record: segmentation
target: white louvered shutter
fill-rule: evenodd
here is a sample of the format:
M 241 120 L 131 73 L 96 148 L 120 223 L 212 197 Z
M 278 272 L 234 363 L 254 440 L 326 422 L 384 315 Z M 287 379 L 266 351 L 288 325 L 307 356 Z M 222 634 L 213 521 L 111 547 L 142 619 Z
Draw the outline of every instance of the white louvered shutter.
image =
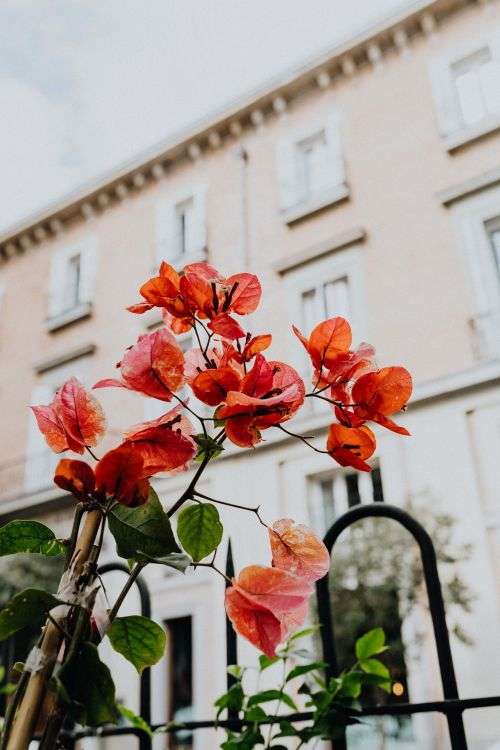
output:
M 27 448 L 24 471 L 24 486 L 27 491 L 39 490 L 51 486 L 53 472 L 58 459 L 57 455 L 52 452 L 38 428 L 34 414 L 29 409 L 28 420 Z M 31 400 L 31 405 L 48 404 L 52 400 L 53 392 L 49 385 L 43 384 L 35 387 L 32 393 Z
M 277 169 L 280 197 L 280 205 L 283 210 L 287 210 L 296 204 L 299 199 L 298 172 L 297 167 L 297 146 L 295 142 L 289 139 L 285 139 L 278 143 L 276 155 L 277 163 Z
M 199 189 L 192 195 L 192 207 L 188 218 L 187 225 L 186 250 L 188 255 L 197 256 L 201 256 L 206 252 L 207 244 L 207 223 L 206 200 L 206 189 Z
M 80 251 L 80 273 L 79 296 L 79 302 L 83 304 L 92 302 L 94 298 L 97 273 L 98 258 L 97 245 L 97 241 L 93 238 L 82 244 Z M 79 248 L 75 248 L 77 253 Z
M 172 261 L 178 254 L 175 232 L 176 228 L 176 222 L 175 205 L 171 199 L 162 198 L 156 203 L 155 214 L 155 262 L 159 265 L 162 260 Z
M 345 162 L 342 143 L 341 125 L 339 111 L 333 110 L 329 115 L 325 126 L 326 148 L 326 152 L 324 182 L 325 189 L 343 185 L 346 181 Z

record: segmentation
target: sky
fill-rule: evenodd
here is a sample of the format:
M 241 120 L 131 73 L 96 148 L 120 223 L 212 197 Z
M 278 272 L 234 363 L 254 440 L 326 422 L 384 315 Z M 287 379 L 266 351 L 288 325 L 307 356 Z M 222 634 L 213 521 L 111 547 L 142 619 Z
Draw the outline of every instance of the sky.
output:
M 388 13 L 408 4 L 408 0 L 213 0 L 1 0 L 0 13 L 0 231 L 151 146 L 276 75 L 339 42 Z

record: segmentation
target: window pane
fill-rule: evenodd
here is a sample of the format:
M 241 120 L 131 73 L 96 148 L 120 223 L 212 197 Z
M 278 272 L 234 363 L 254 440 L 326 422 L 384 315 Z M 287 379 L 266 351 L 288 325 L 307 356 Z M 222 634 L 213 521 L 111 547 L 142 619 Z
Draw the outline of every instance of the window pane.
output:
M 360 504 L 361 502 L 358 485 L 358 475 L 354 473 L 352 474 L 347 474 L 345 477 L 346 486 L 347 490 L 347 503 L 349 508 L 353 507 Z
M 351 314 L 350 305 L 349 282 L 347 276 L 342 278 L 329 282 L 323 286 L 324 302 L 324 312 L 326 317 L 340 316 L 350 318 Z
M 467 125 L 472 124 L 482 119 L 485 115 L 486 111 L 479 80 L 477 73 L 473 71 L 469 71 L 457 77 L 455 81 L 463 122 Z
M 312 289 L 302 293 L 302 318 L 305 336 L 308 336 L 313 328 L 320 320 L 317 309 L 317 296 L 316 289 Z
M 81 254 L 76 254 L 68 259 L 66 278 L 65 301 L 64 309 L 67 310 L 71 309 L 79 304 L 80 292 L 81 268 Z
M 495 66 L 492 62 L 489 48 L 485 47 L 455 63 L 452 68 L 460 111 L 464 124 L 470 125 L 479 121 L 495 108 L 495 101 L 500 104 L 498 92 L 498 77 L 495 82 Z
M 300 191 L 304 197 L 321 190 L 325 186 L 326 168 L 327 170 L 326 149 L 326 141 L 324 131 L 302 141 L 298 145 L 298 183 L 300 187 Z
M 373 502 L 384 502 L 384 497 L 383 490 L 381 473 L 380 468 L 377 467 L 372 470 L 371 475 L 371 479 L 373 490 Z
M 498 275 L 500 281 L 500 217 L 486 223 L 485 227 L 491 246 Z
M 193 215 L 194 203 L 192 198 L 184 201 L 176 206 L 176 219 L 177 223 L 176 230 L 176 247 L 178 255 L 184 255 L 189 252 L 191 246 L 191 242 L 193 227 Z

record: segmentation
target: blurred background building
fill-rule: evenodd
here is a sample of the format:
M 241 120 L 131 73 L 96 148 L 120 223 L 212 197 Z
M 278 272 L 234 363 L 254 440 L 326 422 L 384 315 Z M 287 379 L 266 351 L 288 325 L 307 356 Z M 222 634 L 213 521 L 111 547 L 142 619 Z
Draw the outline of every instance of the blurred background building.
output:
M 380 364 L 403 364 L 415 375 L 415 394 L 403 420 L 413 435 L 404 439 L 380 431 L 372 475 L 345 470 L 276 431 L 255 451 L 227 451 L 208 472 L 200 487 L 210 495 L 250 505 L 261 503 L 267 519 L 291 516 L 324 532 L 336 516 L 357 503 L 388 502 L 411 508 L 431 530 L 440 550 L 461 696 L 470 697 L 500 692 L 500 545 L 500 9 L 496 1 L 439 0 L 419 3 L 264 87 L 10 229 L 0 239 L 0 332 L 2 427 L 0 434 L 0 509 L 2 522 L 21 516 L 40 519 L 64 533 L 74 502 L 51 484 L 55 461 L 38 432 L 26 404 L 48 402 L 57 388 L 72 374 L 88 385 L 113 374 L 115 363 L 140 334 L 161 324 L 158 315 L 132 316 L 124 308 L 138 300 L 138 288 L 164 258 L 177 267 L 205 258 L 227 274 L 248 269 L 260 276 L 264 290 L 262 307 L 251 317 L 251 331 L 273 333 L 272 357 L 292 362 L 306 375 L 308 364 L 290 330 L 291 321 L 306 331 L 326 316 L 345 315 L 352 322 L 355 340 L 376 344 Z M 155 616 L 170 631 L 170 656 L 154 669 L 154 719 L 211 716 L 213 700 L 224 688 L 225 639 L 223 611 L 212 603 L 223 596 L 219 582 L 204 574 L 179 575 L 158 569 L 149 573 Z M 400 561 L 415 554 L 410 544 L 379 524 L 356 549 L 348 540 L 339 559 L 338 587 L 351 595 L 354 608 L 362 585 L 379 591 L 368 621 L 353 622 L 353 628 L 390 625 L 406 697 L 417 701 L 442 697 L 424 603 L 402 579 L 414 573 Z M 430 717 L 353 734 L 352 748 L 447 749 L 441 720 Z M 98 392 L 110 422 L 110 441 L 117 441 L 124 426 L 162 414 L 166 406 L 120 391 Z M 233 541 L 236 567 L 268 559 L 266 535 L 233 512 L 223 514 Z M 470 750 L 499 750 L 500 711 L 488 708 L 465 716 Z M 329 410 L 305 408 L 294 424 L 296 431 L 325 439 Z M 167 504 L 180 494 L 186 475 L 158 481 L 158 490 Z M 215 748 L 211 734 L 178 739 L 179 747 Z M 134 676 L 125 669 L 119 696 L 133 708 Z M 240 660 L 253 660 L 254 650 L 241 643 Z M 387 611 L 389 593 L 394 593 L 391 617 Z

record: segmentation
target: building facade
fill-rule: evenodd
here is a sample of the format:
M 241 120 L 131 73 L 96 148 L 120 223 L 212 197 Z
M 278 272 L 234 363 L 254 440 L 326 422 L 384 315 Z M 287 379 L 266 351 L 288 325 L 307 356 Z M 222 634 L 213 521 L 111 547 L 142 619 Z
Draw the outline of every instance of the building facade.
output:
M 401 506 L 416 497 L 455 516 L 457 541 L 472 544 L 473 554 L 461 573 L 474 592 L 473 610 L 462 619 L 474 645 L 452 642 L 462 697 L 499 693 L 500 562 L 500 5 L 495 1 L 437 0 L 417 3 L 250 96 L 7 232 L 0 240 L 0 392 L 3 422 L 0 434 L 0 511 L 4 520 L 24 514 L 63 530 L 69 523 L 72 501 L 50 483 L 56 459 L 45 447 L 26 405 L 44 402 L 72 374 L 88 385 L 111 374 L 125 347 L 160 323 L 156 315 L 132 316 L 124 308 L 138 299 L 137 287 L 165 259 L 177 266 L 205 258 L 227 274 L 248 269 L 260 276 L 264 290 L 263 305 L 252 317 L 253 331 L 273 333 L 273 357 L 294 363 L 305 374 L 306 359 L 290 331 L 291 320 L 304 330 L 325 317 L 341 313 L 351 320 L 356 341 L 372 341 L 382 363 L 401 363 L 412 372 L 417 387 L 405 420 L 412 438 L 381 434 L 373 475 L 354 476 L 280 433 L 266 435 L 266 442 L 255 451 L 230 451 L 208 471 L 202 485 L 209 495 L 250 505 L 261 502 L 269 519 L 290 516 L 324 530 L 348 505 L 382 499 Z M 166 719 L 173 706 L 179 716 L 210 717 L 214 698 L 224 689 L 224 621 L 222 607 L 213 609 L 214 597 L 223 597 L 219 582 L 199 573 L 184 578 L 156 570 L 150 573 L 155 619 L 166 622 L 172 650 L 188 656 L 172 670 L 166 663 L 154 669 L 156 720 Z M 129 393 L 99 391 L 115 441 L 125 426 L 159 415 L 162 410 Z M 233 511 L 224 515 L 235 549 L 236 567 L 267 558 L 267 541 L 257 526 L 251 538 Z M 434 652 L 424 644 L 410 672 L 411 700 L 440 698 Z M 472 750 L 499 748 L 500 711 L 487 709 L 465 715 Z M 413 739 L 393 747 L 446 749 L 442 723 L 431 718 L 413 721 Z M 323 437 L 329 422 L 328 411 L 305 409 L 294 424 L 297 431 Z M 158 481 L 158 491 L 167 502 L 182 490 L 186 475 Z M 211 734 L 194 739 L 196 750 L 217 746 Z M 255 658 L 251 648 L 241 643 L 240 660 Z

